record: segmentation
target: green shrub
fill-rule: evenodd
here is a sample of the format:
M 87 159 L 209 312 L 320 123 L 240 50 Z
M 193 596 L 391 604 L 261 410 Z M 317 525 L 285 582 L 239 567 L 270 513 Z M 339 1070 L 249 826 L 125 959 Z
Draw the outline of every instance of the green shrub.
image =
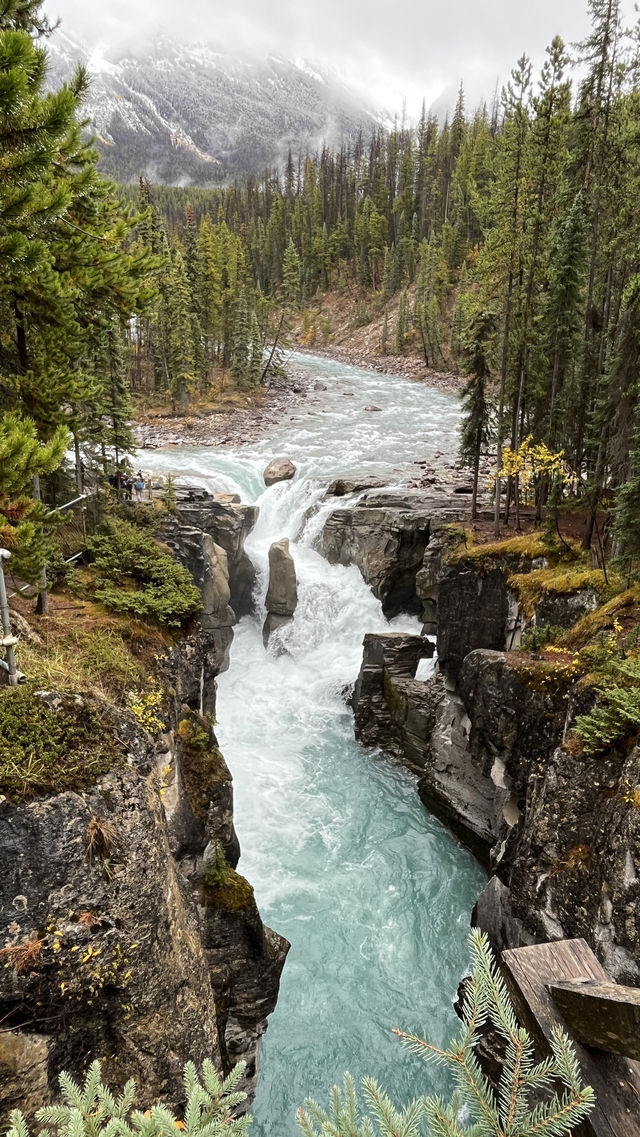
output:
M 204 880 L 206 888 L 206 902 L 211 906 L 229 911 L 233 911 L 247 907 L 254 899 L 254 891 L 252 885 L 241 875 L 236 872 L 227 862 L 224 851 L 220 843 L 216 843 L 213 857 L 208 866 Z
M 36 1114 L 36 1120 L 45 1126 L 40 1132 L 41 1137 L 128 1137 L 174 1137 L 178 1129 L 187 1137 L 244 1137 L 251 1122 L 251 1116 L 235 1117 L 235 1110 L 246 1098 L 246 1094 L 236 1090 L 247 1064 L 239 1063 L 224 1080 L 219 1077 L 210 1061 L 205 1060 L 200 1075 L 192 1062 L 184 1066 L 185 1106 L 184 1121 L 178 1121 L 170 1110 L 158 1104 L 145 1111 L 132 1108 L 137 1093 L 135 1082 L 129 1081 L 118 1099 L 102 1082 L 101 1065 L 96 1060 L 90 1067 L 83 1086 L 78 1085 L 67 1073 L 61 1073 L 59 1080 L 63 1104 L 42 1107 Z M 21 1111 L 13 1111 L 10 1118 L 11 1127 L 6 1137 L 29 1137 L 29 1130 Z
M 95 571 L 94 596 L 108 608 L 171 627 L 179 626 L 202 608 L 200 594 L 187 570 L 181 565 L 147 533 L 126 521 L 111 519 L 105 526 L 105 531 L 88 541 L 88 547 L 93 559 Z
M 224 851 L 219 842 L 216 842 L 214 855 L 208 866 L 205 878 L 205 882 L 209 887 L 214 889 L 225 885 L 231 870 L 227 862 Z
M 636 658 L 610 659 L 598 677 L 595 685 L 599 696 L 598 702 L 590 712 L 577 718 L 574 729 L 585 754 L 594 755 L 633 738 L 640 732 L 640 659 Z
M 521 647 L 527 651 L 535 651 L 544 646 L 555 642 L 563 633 L 564 629 L 553 624 L 539 626 L 533 625 L 525 630 L 522 636 Z
M 115 737 L 112 720 L 105 709 L 78 696 L 58 695 L 46 701 L 29 683 L 6 691 L 0 696 L 0 794 L 10 802 L 26 801 L 38 795 L 88 788 L 122 756 L 122 747 Z

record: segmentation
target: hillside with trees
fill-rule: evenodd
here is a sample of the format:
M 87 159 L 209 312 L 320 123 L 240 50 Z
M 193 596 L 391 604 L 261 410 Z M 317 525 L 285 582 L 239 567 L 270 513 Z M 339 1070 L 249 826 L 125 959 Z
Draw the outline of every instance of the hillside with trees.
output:
M 181 406 L 189 392 L 206 389 L 208 368 L 217 363 L 231 370 L 238 383 L 251 387 L 260 376 L 259 362 L 281 309 L 292 315 L 306 345 L 331 342 L 331 315 L 323 300 L 328 295 L 349 302 L 353 329 L 378 320 L 380 354 L 420 352 L 428 368 L 452 367 L 468 376 L 463 459 L 476 469 L 480 452 L 493 451 L 500 471 L 505 447 L 516 455 L 527 440 L 562 458 L 567 474 L 590 504 L 586 540 L 589 544 L 603 491 L 622 487 L 617 522 L 621 540 L 631 538 L 627 517 L 637 478 L 637 385 L 640 270 L 636 194 L 640 169 L 637 143 L 640 103 L 637 36 L 623 28 L 618 0 L 589 0 L 592 32 L 571 53 L 556 36 L 537 75 L 526 55 L 517 62 L 498 102 L 469 114 L 461 90 L 453 115 L 443 123 L 424 111 L 417 128 L 378 132 L 352 147 L 288 160 L 283 171 L 266 170 L 262 179 L 212 192 L 142 187 L 143 206 L 153 200 L 157 231 L 153 249 L 162 257 L 157 279 L 162 300 L 156 318 L 134 333 L 135 381 L 170 387 Z M 184 358 L 178 360 L 169 340 L 178 324 L 192 333 L 178 336 Z M 543 475 L 536 480 L 546 500 L 554 479 Z M 570 79 L 576 63 L 581 79 Z
M 330 297 L 348 304 L 354 329 L 378 320 L 380 354 L 420 352 L 428 368 L 452 367 L 467 377 L 462 459 L 477 472 L 481 454 L 492 453 L 518 509 L 520 482 L 535 481 L 538 508 L 569 484 L 587 506 L 586 545 L 591 543 L 599 503 L 615 491 L 617 547 L 632 547 L 638 476 L 637 368 L 640 292 L 637 196 L 640 106 L 638 38 L 623 28 L 618 0 L 589 0 L 591 35 L 571 52 L 555 37 L 538 76 L 526 55 L 518 61 L 497 103 L 467 112 L 462 87 L 451 119 L 442 123 L 424 111 L 415 130 L 404 127 L 359 138 L 353 146 L 302 157 L 290 154 L 284 168 L 219 190 L 178 190 L 147 183 L 116 193 L 96 172 L 96 156 L 80 125 L 87 80 L 81 66 L 70 84 L 46 95 L 46 35 L 33 2 L 3 0 L 3 124 L 0 205 L 1 306 L 0 385 L 3 412 L 28 411 L 43 444 L 50 445 L 59 429 L 70 431 L 75 448 L 107 472 L 114 447 L 118 457 L 129 445 L 130 395 L 170 401 L 177 412 L 213 395 L 226 382 L 250 393 L 266 381 L 265 361 L 280 362 L 275 346 L 293 326 L 306 346 L 332 341 Z M 10 499 L 3 507 L 12 517 L 23 508 Z

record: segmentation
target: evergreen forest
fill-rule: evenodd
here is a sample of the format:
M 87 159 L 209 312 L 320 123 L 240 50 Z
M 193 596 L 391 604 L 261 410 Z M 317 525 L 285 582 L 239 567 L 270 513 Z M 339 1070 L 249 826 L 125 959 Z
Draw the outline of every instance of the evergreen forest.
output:
M 453 113 L 444 122 L 424 110 L 415 129 L 404 126 L 360 138 L 355 146 L 290 157 L 282 170 L 266 169 L 262 178 L 213 190 L 153 187 L 142 177 L 138 188 L 113 186 L 101 177 L 82 109 L 88 78 L 82 69 L 60 91 L 46 91 L 48 25 L 36 0 L 0 0 L 0 437 L 4 468 L 17 467 L 24 476 L 2 475 L 4 531 L 31 517 L 23 533 L 33 540 L 38 508 L 29 487 L 57 465 L 71 439 L 78 469 L 94 467 L 105 475 L 131 444 L 132 401 L 142 395 L 169 402 L 179 414 L 226 383 L 251 393 L 279 366 L 288 328 L 301 323 L 303 341 L 312 344 L 318 324 L 325 344 L 331 340 L 331 318 L 314 315 L 326 294 L 350 299 L 355 327 L 383 314 L 380 354 L 421 353 L 428 369 L 452 368 L 466 377 L 461 455 L 478 479 L 481 459 L 491 454 L 497 476 L 496 525 L 503 500 L 519 509 L 519 482 L 534 481 L 538 509 L 569 491 L 586 506 L 585 548 L 590 546 L 601 503 L 616 504 L 612 525 L 617 551 L 635 552 L 640 501 L 640 425 L 637 384 L 640 320 L 640 215 L 636 205 L 640 171 L 640 43 L 637 30 L 624 28 L 618 0 L 588 0 L 592 28 L 585 41 L 569 48 L 556 36 L 538 73 L 523 55 L 493 104 L 467 109 L 462 86 Z

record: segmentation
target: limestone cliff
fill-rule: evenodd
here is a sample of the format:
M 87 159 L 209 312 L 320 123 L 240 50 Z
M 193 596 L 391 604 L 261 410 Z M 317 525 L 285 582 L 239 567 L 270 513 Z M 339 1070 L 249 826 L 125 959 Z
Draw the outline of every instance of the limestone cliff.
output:
M 511 586 L 516 572 L 525 580 L 547 564 L 534 546 L 492 556 L 447 555 L 459 537 L 433 516 L 422 526 L 428 537 L 414 590 L 422 601 L 426 632 L 437 632 L 438 672 L 425 683 L 415 679 L 417 662 L 423 654 L 418 637 L 366 636 L 362 671 L 354 695 L 356 735 L 367 744 L 381 745 L 402 757 L 419 775 L 418 789 L 424 804 L 464 840 L 490 869 L 490 879 L 477 904 L 474 918 L 500 948 L 557 938 L 584 937 L 597 952 L 608 971 L 620 981 L 640 984 L 640 809 L 631 788 L 640 786 L 640 748 L 629 741 L 592 756 L 566 742 L 576 719 L 593 705 L 594 691 L 574 678 L 570 655 L 516 651 L 526 624 L 569 626 L 599 603 L 597 592 L 590 585 L 565 593 L 543 589 L 527 605 Z M 393 558 L 385 562 L 388 540 L 383 529 L 377 556 L 384 562 L 387 581 L 393 577 Z M 397 565 L 398 578 L 406 581 L 403 559 Z
M 64 1067 L 78 1076 L 96 1056 L 104 1063 L 106 1080 L 117 1085 L 134 1076 L 146 1104 L 161 1098 L 178 1105 L 183 1093 L 181 1073 L 185 1060 L 210 1058 L 225 1070 L 241 1057 L 248 1061 L 246 1089 L 254 1087 L 260 1040 L 275 1002 L 288 943 L 262 924 L 250 884 L 234 871 L 240 853 L 233 823 L 232 781 L 214 735 L 215 677 L 227 667 L 234 622 L 226 550 L 214 538 L 234 531 L 234 564 L 242 569 L 244 515 L 229 502 L 202 502 L 168 525 L 162 537 L 191 572 L 202 593 L 203 611 L 182 633 L 166 641 L 166 653 L 158 661 L 151 699 L 142 695 L 132 710 L 114 706 L 100 711 L 114 749 L 114 760 L 93 783 L 48 796 L 0 804 L 0 941 L 4 946 L 0 978 L 0 1097 L 4 1112 L 18 1105 L 29 1115 L 55 1090 L 58 1071 Z M 47 714 L 81 717 L 91 712 L 92 698 L 37 692 L 32 699 L 44 703 Z
M 403 610 L 418 614 L 423 611 L 423 601 L 417 589 L 416 579 L 424 564 L 425 552 L 435 534 L 447 521 L 455 520 L 459 515 L 459 505 L 440 494 L 406 490 L 395 492 L 369 492 L 353 504 L 333 510 L 317 541 L 318 550 L 331 563 L 358 565 L 364 579 L 381 603 L 386 616 L 393 617 Z M 336 486 L 356 491 L 363 485 L 352 481 L 334 483 L 329 492 L 330 496 L 336 496 Z

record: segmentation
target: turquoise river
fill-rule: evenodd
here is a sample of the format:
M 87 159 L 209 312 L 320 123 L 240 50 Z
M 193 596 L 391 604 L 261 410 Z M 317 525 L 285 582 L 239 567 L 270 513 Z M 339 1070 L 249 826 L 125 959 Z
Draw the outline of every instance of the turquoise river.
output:
M 363 634 L 387 629 L 420 630 L 409 615 L 388 623 L 355 567 L 331 566 L 313 550 L 313 541 L 330 510 L 345 500 L 311 510 L 334 477 L 356 472 L 382 474 L 392 485 L 425 460 L 442 470 L 455 462 L 459 417 L 457 397 L 418 383 L 311 356 L 295 356 L 295 369 L 318 382 L 318 387 L 260 442 L 230 448 L 178 447 L 140 453 L 145 469 L 217 491 L 232 491 L 260 507 L 260 519 L 246 546 L 259 571 L 258 616 L 244 619 L 235 630 L 230 669 L 218 679 L 218 737 L 234 779 L 236 825 L 243 852 L 239 869 L 252 881 L 263 919 L 292 942 L 277 1006 L 263 1044 L 253 1137 L 287 1137 L 296 1133 L 295 1110 L 308 1094 L 323 1103 L 345 1070 L 378 1078 L 397 1102 L 445 1088 L 443 1072 L 404 1052 L 391 1030 L 395 1025 L 446 1042 L 457 1028 L 452 1003 L 466 964 L 470 912 L 483 882 L 483 872 L 467 851 L 420 805 L 412 775 L 382 753 L 366 751 L 354 741 L 352 717 L 343 694 L 358 674 Z M 289 655 L 264 652 L 261 635 L 267 554 L 270 542 L 289 536 L 299 581 L 299 603 L 294 622 L 282 633 Z M 299 468 L 294 480 L 265 489 L 261 474 L 269 459 L 287 454 Z

